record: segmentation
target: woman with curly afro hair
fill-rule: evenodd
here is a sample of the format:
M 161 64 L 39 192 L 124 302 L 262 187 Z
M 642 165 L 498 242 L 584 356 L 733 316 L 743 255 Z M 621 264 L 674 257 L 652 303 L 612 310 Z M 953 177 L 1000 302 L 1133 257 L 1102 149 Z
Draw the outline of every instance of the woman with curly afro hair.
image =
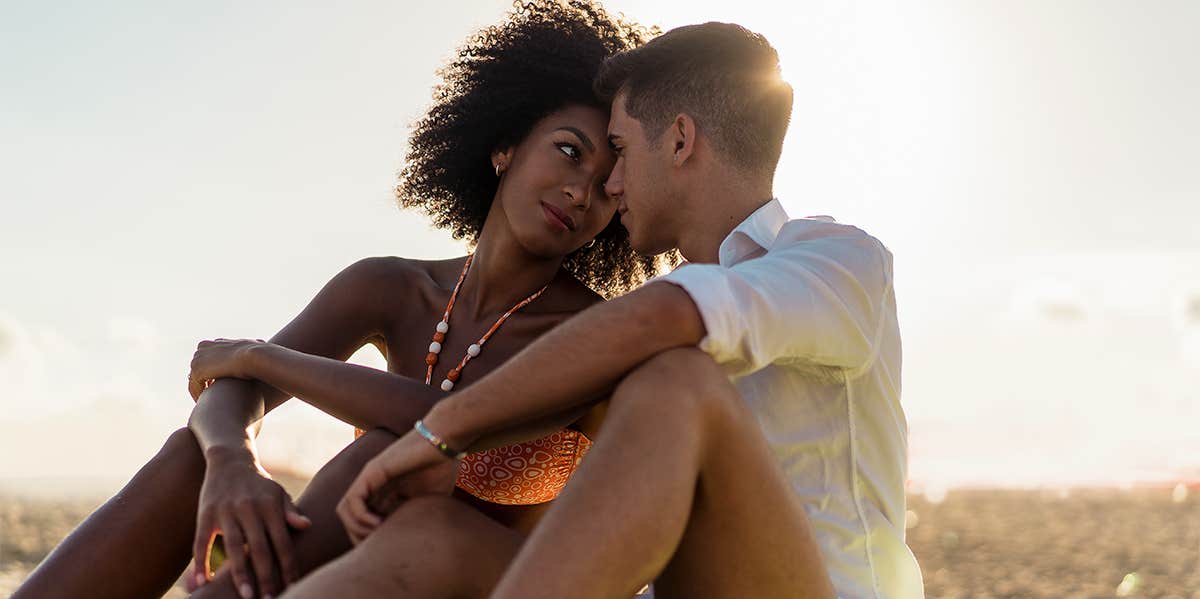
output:
M 430 111 L 416 123 L 396 193 L 400 206 L 427 211 L 435 225 L 470 243 L 471 255 L 436 262 L 389 257 L 362 259 L 335 276 L 299 315 L 270 340 L 201 341 L 190 366 L 189 389 L 197 403 L 186 428 L 179 429 L 119 494 L 95 512 L 30 576 L 14 597 L 118 597 L 162 595 L 192 561 L 186 578 L 196 597 L 275 597 L 307 573 L 349 551 L 362 536 L 344 529 L 335 512 L 336 504 L 363 465 L 417 422 L 444 394 L 485 375 L 537 337 L 584 308 L 637 285 L 656 272 L 656 261 L 635 256 L 603 185 L 615 161 L 607 143 L 608 106 L 593 93 L 592 80 L 607 57 L 642 43 L 651 33 L 610 16 L 589 0 L 518 2 L 505 20 L 472 36 L 443 70 Z M 407 596 L 483 596 L 588 449 L 602 417 L 603 403 L 582 412 L 555 414 L 517 434 L 545 434 L 538 441 L 509 445 L 501 433 L 476 445 L 459 470 L 454 498 L 418 498 L 403 505 L 359 548 L 292 589 L 297 595 L 350 597 L 407 588 Z M 253 438 L 261 416 L 295 396 L 354 426 L 361 435 L 321 470 L 296 502 L 260 467 Z M 387 356 L 388 372 L 346 364 L 345 359 L 369 342 Z M 380 515 L 396 506 L 377 506 Z

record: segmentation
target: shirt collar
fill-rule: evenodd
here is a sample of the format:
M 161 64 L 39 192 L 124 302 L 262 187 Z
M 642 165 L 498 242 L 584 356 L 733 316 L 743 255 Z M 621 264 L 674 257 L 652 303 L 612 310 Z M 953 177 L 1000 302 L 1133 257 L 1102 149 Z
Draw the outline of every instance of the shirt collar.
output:
M 777 198 L 773 198 L 755 211 L 739 224 L 722 242 L 719 248 L 718 259 L 722 266 L 731 266 L 743 260 L 758 249 L 769 249 L 774 242 L 784 224 L 788 222 L 789 218 L 781 203 Z

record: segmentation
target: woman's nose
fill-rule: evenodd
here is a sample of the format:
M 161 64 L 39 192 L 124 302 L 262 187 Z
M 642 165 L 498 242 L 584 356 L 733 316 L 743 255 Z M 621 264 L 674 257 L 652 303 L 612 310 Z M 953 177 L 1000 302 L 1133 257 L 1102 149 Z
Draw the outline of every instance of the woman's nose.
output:
M 580 209 L 581 211 L 586 212 L 590 206 L 590 191 L 589 186 L 582 184 L 571 184 L 564 188 L 564 193 L 567 197 L 569 202 L 574 206 Z

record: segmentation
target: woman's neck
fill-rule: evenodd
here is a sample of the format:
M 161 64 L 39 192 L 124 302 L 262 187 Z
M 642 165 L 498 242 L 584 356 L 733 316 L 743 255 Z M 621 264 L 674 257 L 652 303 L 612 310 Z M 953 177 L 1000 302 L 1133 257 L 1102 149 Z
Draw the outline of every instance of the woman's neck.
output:
M 550 259 L 534 256 L 518 244 L 508 228 L 491 226 L 497 219 L 489 218 L 482 231 L 477 243 L 472 264 L 461 289 L 458 304 L 474 321 L 489 315 L 502 313 L 552 281 L 561 267 L 562 258 Z

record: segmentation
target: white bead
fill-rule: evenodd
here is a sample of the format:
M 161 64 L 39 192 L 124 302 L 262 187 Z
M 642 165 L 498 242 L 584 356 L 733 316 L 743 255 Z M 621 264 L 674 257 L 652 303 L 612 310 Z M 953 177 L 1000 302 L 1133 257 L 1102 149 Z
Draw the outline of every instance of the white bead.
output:
M 454 383 L 448 379 L 445 379 L 441 384 L 441 390 L 448 392 L 452 390 L 454 386 Z
M 481 352 L 481 346 L 477 344 L 471 344 L 467 349 L 467 353 L 472 357 L 477 357 Z
M 430 344 L 429 349 L 429 353 L 439 354 L 442 348 L 441 344 L 435 341 Z
M 449 324 L 445 321 L 440 321 L 436 326 L 436 331 L 442 333 L 447 333 L 449 329 Z

